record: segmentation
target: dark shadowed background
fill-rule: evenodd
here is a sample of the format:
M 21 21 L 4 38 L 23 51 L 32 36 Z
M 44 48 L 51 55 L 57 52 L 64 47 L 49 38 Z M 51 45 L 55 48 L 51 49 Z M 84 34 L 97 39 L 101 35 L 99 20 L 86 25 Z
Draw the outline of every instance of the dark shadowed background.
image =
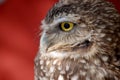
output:
M 34 68 L 33 70 L 34 64 L 34 58 L 38 50 L 39 46 L 39 36 L 40 30 L 39 32 L 40 24 L 41 20 L 43 19 L 47 12 L 57 0 L 0 0 L 0 80 L 33 80 L 34 78 Z M 120 13 L 120 0 L 108 0 L 114 3 L 116 7 L 119 11 Z

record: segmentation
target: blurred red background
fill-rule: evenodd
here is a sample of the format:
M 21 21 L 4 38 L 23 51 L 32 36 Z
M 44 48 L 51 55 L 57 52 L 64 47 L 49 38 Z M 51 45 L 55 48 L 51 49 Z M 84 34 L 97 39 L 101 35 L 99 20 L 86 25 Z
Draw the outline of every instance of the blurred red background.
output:
M 0 0 L 0 80 L 33 80 L 34 78 L 34 68 L 33 70 L 34 64 L 34 58 L 38 50 L 39 46 L 39 32 L 40 34 L 39 28 L 41 20 L 43 19 L 47 12 L 57 0 L 4 0 L 2 1 L 6 1 L 1 4 L 2 0 Z M 120 0 L 108 0 L 113 2 L 118 10 L 120 11 Z

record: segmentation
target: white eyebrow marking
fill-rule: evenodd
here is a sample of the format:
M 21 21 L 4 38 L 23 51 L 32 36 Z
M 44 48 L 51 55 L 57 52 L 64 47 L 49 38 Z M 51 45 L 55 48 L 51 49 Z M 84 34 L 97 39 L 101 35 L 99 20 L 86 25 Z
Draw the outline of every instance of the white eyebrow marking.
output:
M 66 18 L 60 18 L 55 22 L 59 22 L 68 21 L 68 19 Z
M 71 20 L 67 18 L 63 17 L 63 18 L 56 19 L 53 21 L 54 22 L 49 25 L 52 26 L 57 25 L 57 24 L 62 22 L 69 21 L 71 22 Z
M 42 20 L 41 23 L 42 23 L 41 27 L 42 29 L 47 28 L 46 26 L 54 26 L 62 22 L 69 21 L 71 22 L 71 19 L 66 18 L 68 17 L 65 18 L 64 16 L 63 18 L 59 18 L 55 19 L 52 23 L 48 24 L 45 23 L 45 20 Z M 48 27 L 48 28 L 49 28 L 50 27 Z
M 49 25 L 52 26 L 53 26 L 61 22 L 65 22 L 65 21 L 77 23 L 76 22 L 79 18 L 80 20 L 80 16 L 77 14 L 69 14 L 61 17 L 57 17 L 53 19 L 55 20 L 52 22 L 53 23 Z

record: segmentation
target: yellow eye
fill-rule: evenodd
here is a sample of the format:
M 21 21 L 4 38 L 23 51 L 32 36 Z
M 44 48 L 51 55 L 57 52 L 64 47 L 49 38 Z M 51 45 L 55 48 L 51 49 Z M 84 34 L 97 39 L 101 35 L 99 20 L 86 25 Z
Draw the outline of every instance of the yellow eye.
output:
M 60 25 L 60 29 L 67 32 L 73 29 L 74 25 L 74 23 L 70 22 L 62 22 Z

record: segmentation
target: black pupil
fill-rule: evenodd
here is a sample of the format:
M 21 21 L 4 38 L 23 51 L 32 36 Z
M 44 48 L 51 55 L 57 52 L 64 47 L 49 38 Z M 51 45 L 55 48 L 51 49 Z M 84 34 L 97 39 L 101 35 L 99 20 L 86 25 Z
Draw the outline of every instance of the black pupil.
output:
M 68 29 L 70 28 L 70 24 L 66 23 L 65 22 L 64 26 L 67 30 Z

